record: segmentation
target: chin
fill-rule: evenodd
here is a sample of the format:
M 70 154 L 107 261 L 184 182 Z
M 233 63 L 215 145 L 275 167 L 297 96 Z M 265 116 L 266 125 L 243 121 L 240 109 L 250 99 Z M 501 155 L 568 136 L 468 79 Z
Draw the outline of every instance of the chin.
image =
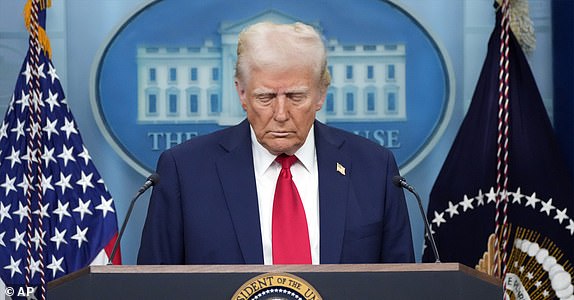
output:
M 285 153 L 289 155 L 291 155 L 297 151 L 295 150 L 299 149 L 295 146 L 291 145 L 287 146 L 283 145 L 274 145 L 268 148 L 268 150 L 272 153 L 276 155 L 281 155 L 279 154 Z

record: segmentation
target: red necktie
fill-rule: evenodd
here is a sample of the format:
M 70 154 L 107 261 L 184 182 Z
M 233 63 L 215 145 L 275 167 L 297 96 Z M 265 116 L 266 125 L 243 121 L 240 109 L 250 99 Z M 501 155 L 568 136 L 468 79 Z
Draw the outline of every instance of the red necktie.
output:
M 273 264 L 311 264 L 310 243 L 306 217 L 303 205 L 295 184 L 292 179 L 290 168 L 293 163 L 297 161 L 296 157 L 283 154 L 276 158 L 276 161 L 283 165 L 277 181 L 273 205 L 272 226 L 272 232 Z

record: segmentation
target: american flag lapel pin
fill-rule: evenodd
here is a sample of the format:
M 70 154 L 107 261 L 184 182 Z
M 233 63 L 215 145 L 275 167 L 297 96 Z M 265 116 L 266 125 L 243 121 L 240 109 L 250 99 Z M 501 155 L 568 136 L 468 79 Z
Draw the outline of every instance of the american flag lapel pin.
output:
M 338 164 L 337 162 L 336 167 L 337 172 L 338 172 L 343 175 L 346 175 L 345 168 L 344 166 L 339 163 Z

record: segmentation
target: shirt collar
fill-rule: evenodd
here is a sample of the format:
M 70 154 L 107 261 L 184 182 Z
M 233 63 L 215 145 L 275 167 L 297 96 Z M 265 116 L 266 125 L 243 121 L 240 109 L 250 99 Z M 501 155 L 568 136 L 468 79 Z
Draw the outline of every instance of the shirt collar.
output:
M 263 174 L 275 160 L 276 156 L 272 154 L 259 143 L 252 127 L 250 126 L 254 164 L 254 169 L 256 176 Z M 315 149 L 314 126 L 313 124 L 309 131 L 309 133 L 304 144 L 294 154 L 303 165 L 307 171 L 311 172 L 315 157 Z

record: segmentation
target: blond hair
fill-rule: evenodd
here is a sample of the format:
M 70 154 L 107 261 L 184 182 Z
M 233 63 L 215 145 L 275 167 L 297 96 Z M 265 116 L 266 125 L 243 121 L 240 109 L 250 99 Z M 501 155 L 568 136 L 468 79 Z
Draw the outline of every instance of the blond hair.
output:
M 269 22 L 260 22 L 246 28 L 239 34 L 237 50 L 237 60 L 235 74 L 236 80 L 245 83 L 249 78 L 250 71 L 254 69 L 260 69 L 271 66 L 288 67 L 284 64 L 296 61 L 303 65 L 313 67 L 319 77 L 321 86 L 325 89 L 329 86 L 331 78 L 327 68 L 326 49 L 320 34 L 311 26 L 298 22 L 291 24 L 277 24 Z

